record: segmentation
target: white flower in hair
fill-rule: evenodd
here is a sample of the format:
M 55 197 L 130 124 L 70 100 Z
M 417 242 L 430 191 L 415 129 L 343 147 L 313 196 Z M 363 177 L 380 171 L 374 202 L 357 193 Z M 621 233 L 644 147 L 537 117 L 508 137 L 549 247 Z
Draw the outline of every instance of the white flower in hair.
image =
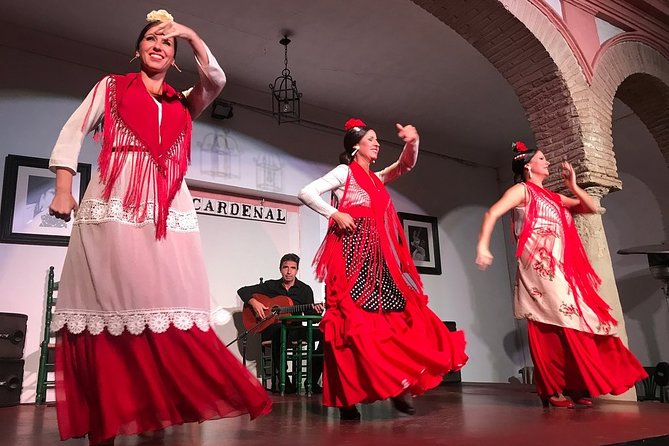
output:
M 147 22 L 152 22 L 156 21 L 165 22 L 173 22 L 174 20 L 173 16 L 170 13 L 163 9 L 158 10 L 153 10 L 147 14 L 146 18 Z

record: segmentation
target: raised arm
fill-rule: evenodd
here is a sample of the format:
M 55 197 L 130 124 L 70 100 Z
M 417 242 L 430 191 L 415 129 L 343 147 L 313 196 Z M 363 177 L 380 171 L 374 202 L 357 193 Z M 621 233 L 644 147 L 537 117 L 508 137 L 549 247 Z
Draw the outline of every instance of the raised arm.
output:
M 197 118 L 202 112 L 220 93 L 226 82 L 226 76 L 213 55 L 205 43 L 194 30 L 186 26 L 176 22 L 171 21 L 161 23 L 156 30 L 156 34 L 162 33 L 167 38 L 173 37 L 185 40 L 192 48 L 198 67 L 199 80 L 193 88 L 187 92 L 187 101 L 189 110 L 193 119 Z
M 479 239 L 477 247 L 477 254 L 475 262 L 483 271 L 492 264 L 493 257 L 489 249 L 490 240 L 493 229 L 496 222 L 500 217 L 513 208 L 522 204 L 525 200 L 525 186 L 519 183 L 509 188 L 499 200 L 494 204 L 490 208 L 484 215 L 482 226 L 479 235 Z
M 560 194 L 562 204 L 568 208 L 574 213 L 597 213 L 598 208 L 591 196 L 577 184 L 575 172 L 570 163 L 563 161 L 561 165 L 562 169 L 562 174 L 565 184 L 576 198 L 573 198 Z
M 415 165 L 417 161 L 419 144 L 419 139 L 417 131 L 412 125 L 403 126 L 399 124 L 395 124 L 398 131 L 398 136 L 404 140 L 405 144 L 401 153 L 397 161 L 375 174 L 384 183 L 388 183 L 410 171 Z

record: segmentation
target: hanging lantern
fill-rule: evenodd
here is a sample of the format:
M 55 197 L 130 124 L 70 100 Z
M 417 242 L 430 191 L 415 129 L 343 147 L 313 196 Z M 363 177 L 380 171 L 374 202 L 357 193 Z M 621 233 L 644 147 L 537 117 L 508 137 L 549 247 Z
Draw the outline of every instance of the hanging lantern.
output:
M 274 83 L 269 85 L 272 93 L 272 113 L 277 119 L 279 124 L 287 122 L 291 122 L 300 121 L 300 99 L 302 95 L 298 90 L 296 86 L 296 82 L 291 76 L 288 66 L 287 47 L 291 41 L 286 34 L 279 42 L 284 48 L 284 68 L 280 76 L 275 79 Z

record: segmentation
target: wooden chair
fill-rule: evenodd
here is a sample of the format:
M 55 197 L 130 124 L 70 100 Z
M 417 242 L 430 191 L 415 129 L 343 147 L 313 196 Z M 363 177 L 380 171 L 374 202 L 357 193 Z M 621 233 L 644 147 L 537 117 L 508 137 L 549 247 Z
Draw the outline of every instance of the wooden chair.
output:
M 273 344 L 271 340 L 261 341 L 261 350 L 259 372 L 260 370 L 260 379 L 263 386 L 267 391 L 272 388 L 279 389 L 279 376 L 275 377 L 273 373 L 274 367 L 272 353 Z M 290 371 L 286 366 L 287 374 L 295 383 L 301 383 L 302 374 L 305 366 L 301 367 L 300 366 L 306 358 L 307 352 L 305 342 L 294 341 L 287 344 L 286 349 L 286 360 L 291 366 Z
M 53 293 L 58 290 L 59 283 L 54 280 L 54 267 L 50 266 L 48 274 L 45 313 L 45 323 L 43 329 L 43 337 L 40 346 L 40 359 L 37 379 L 36 404 L 41 405 L 46 403 L 47 391 L 50 388 L 54 388 L 55 384 L 55 380 L 48 378 L 49 373 L 54 373 L 55 340 L 51 331 L 52 310 L 56 302 L 56 298 Z

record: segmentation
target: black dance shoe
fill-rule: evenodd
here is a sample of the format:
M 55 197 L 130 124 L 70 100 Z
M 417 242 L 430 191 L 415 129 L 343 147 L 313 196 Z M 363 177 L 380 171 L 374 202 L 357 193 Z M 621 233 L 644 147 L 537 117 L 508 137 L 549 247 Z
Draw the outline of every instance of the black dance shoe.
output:
M 361 415 L 356 406 L 355 405 L 346 407 L 339 408 L 340 414 L 340 420 L 347 420 L 358 421 L 361 419 Z
M 400 412 L 410 415 L 415 415 L 416 411 L 413 405 L 412 398 L 408 391 L 406 391 L 401 394 L 395 397 L 391 398 L 392 403 L 394 408 Z

